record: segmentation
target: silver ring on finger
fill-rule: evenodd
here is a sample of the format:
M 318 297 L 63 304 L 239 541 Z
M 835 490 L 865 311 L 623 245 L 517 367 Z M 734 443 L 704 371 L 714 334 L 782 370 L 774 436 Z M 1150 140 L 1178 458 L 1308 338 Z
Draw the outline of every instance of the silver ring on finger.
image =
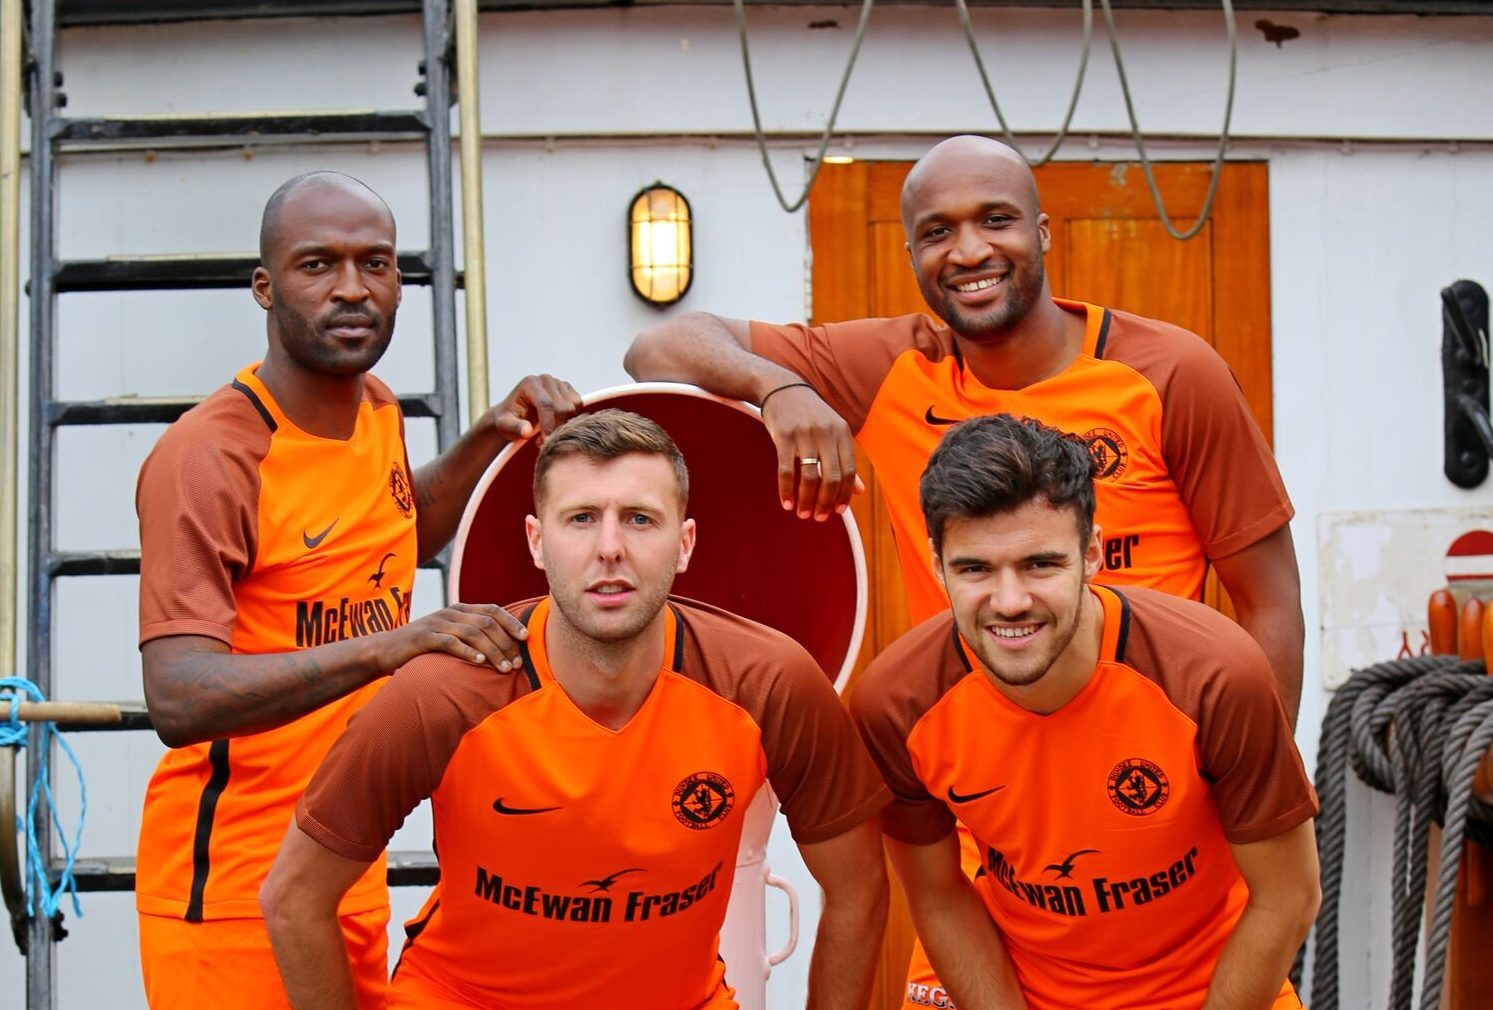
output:
M 806 471 L 809 467 L 813 468 L 813 477 L 817 478 L 821 476 L 822 466 L 819 458 L 810 456 L 811 457 L 800 457 L 799 462 L 800 471 Z M 804 476 L 810 476 L 806 472 Z

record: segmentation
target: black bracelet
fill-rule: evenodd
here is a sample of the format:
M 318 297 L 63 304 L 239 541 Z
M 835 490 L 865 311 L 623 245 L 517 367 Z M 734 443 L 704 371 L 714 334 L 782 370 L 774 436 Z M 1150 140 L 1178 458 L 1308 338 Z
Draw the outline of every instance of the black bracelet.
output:
M 770 397 L 784 390 L 796 387 L 814 388 L 810 383 L 802 381 L 796 381 L 782 385 L 771 390 L 763 396 L 758 406 L 760 411 L 765 419 L 765 406 Z

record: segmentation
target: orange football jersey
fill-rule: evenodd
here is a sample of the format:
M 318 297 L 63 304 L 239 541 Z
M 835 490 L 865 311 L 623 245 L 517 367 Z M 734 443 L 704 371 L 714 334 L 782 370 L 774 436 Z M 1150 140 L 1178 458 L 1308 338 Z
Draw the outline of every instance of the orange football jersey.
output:
M 141 535 L 140 642 L 181 634 L 212 637 L 245 654 L 282 653 L 391 629 L 408 621 L 417 554 L 415 508 L 398 401 L 382 383 L 368 375 L 354 433 L 347 441 L 317 437 L 299 429 L 282 412 L 251 365 L 168 428 L 142 467 L 136 492 Z M 147 790 L 138 851 L 136 899 L 139 912 L 187 919 L 260 918 L 258 891 L 283 839 L 297 799 L 349 716 L 377 690 L 382 679 L 275 730 L 172 749 L 162 758 Z M 349 894 L 341 910 L 351 914 L 388 904 L 381 860 Z
M 1242 912 L 1249 893 L 1228 848 L 1280 835 L 1314 816 L 1317 804 L 1262 651 L 1237 625 L 1202 604 L 1139 588 L 1125 591 L 1095 587 L 1105 613 L 1101 655 L 1091 680 L 1063 707 L 1044 716 L 1016 705 L 998 690 L 958 634 L 949 613 L 929 620 L 900 639 L 867 669 L 850 700 L 853 714 L 895 798 L 882 816 L 885 833 L 911 844 L 929 844 L 954 831 L 956 819 L 970 828 L 982 858 L 974 884 L 1004 937 L 1031 1010 L 1195 1010 L 1202 1005 L 1220 953 Z M 1283 980 L 1275 1010 L 1300 1007 L 1289 982 Z
M 918 499 L 918 483 L 928 459 L 949 425 L 971 417 L 1002 413 L 1031 417 L 1085 438 L 1098 470 L 1096 520 L 1104 534 L 1104 567 L 1098 582 L 1150 586 L 1183 597 L 1200 598 L 1208 559 L 1229 556 L 1285 525 L 1293 513 L 1272 455 L 1228 367 L 1210 346 L 1192 333 L 1166 323 L 1082 303 L 1058 300 L 1058 305 L 1087 319 L 1081 354 L 1058 374 L 1021 389 L 992 389 L 975 379 L 962 361 L 951 331 L 922 315 L 834 323 L 818 327 L 751 323 L 752 350 L 802 375 L 847 422 L 879 475 L 894 532 L 914 623 L 945 609 L 948 600 L 933 575 L 928 538 Z
M 391 986 L 390 1007 L 606 1007 L 610 1010 L 690 1010 L 735 1007 L 717 949 L 746 811 L 758 789 L 770 782 L 798 843 L 826 841 L 875 815 L 889 797 L 828 680 L 803 649 L 779 633 L 716 609 L 675 599 L 665 610 L 663 665 L 648 697 L 628 724 L 615 732 L 585 716 L 553 676 L 544 643 L 549 598 L 508 608 L 529 626 L 524 673 L 507 676 L 436 653 L 413 661 L 355 718 L 312 781 L 296 815 L 301 829 L 334 853 L 359 861 L 374 858 L 414 806 L 430 795 L 442 880 L 414 922 Z

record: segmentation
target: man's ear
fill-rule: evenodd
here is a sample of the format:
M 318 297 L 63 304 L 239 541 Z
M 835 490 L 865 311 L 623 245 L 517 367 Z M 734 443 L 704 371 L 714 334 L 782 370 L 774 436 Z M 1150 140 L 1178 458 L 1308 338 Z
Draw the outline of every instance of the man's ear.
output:
M 1103 567 L 1102 546 L 1102 529 L 1096 522 L 1092 528 L 1091 535 L 1084 552 L 1084 564 L 1085 582 L 1091 581 Z
M 676 569 L 676 574 L 683 574 L 687 569 L 696 543 L 697 529 L 696 522 L 692 518 L 684 520 L 681 529 L 681 539 L 679 560 Z
M 269 310 L 273 307 L 273 290 L 270 275 L 263 265 L 255 268 L 251 278 L 251 289 L 254 299 L 262 309 Z
M 1044 213 L 1039 213 L 1037 219 L 1037 225 L 1041 243 L 1041 249 L 1044 254 L 1048 253 L 1051 248 L 1051 234 L 1050 221 L 1048 215 Z
M 933 562 L 933 570 L 940 587 L 944 589 L 947 596 L 947 590 L 940 552 L 934 544 L 930 536 L 929 543 L 930 555 Z
M 542 526 L 537 517 L 531 514 L 525 517 L 525 533 L 534 566 L 541 570 L 545 569 L 542 552 Z

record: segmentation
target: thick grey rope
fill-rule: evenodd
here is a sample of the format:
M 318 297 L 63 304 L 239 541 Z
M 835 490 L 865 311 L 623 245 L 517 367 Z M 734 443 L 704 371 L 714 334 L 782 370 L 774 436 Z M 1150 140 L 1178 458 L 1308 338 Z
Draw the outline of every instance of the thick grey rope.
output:
M 798 198 L 790 203 L 784 195 L 770 159 L 754 86 L 746 21 L 744 0 L 733 0 L 735 9 L 747 89 L 757 145 L 773 191 L 781 207 L 788 213 L 794 213 L 804 205 L 821 169 L 839 111 L 869 23 L 874 0 L 864 0 L 850 55 L 836 94 L 806 185 Z
M 1072 121 L 1081 92 L 1090 55 L 1093 30 L 1093 0 L 1083 0 L 1083 29 L 1082 50 L 1074 86 L 1064 118 L 1051 146 L 1045 153 L 1034 159 L 1021 150 L 1013 133 L 1005 118 L 986 70 L 974 33 L 966 0 L 956 0 L 960 20 L 983 87 L 1008 144 L 1025 158 L 1032 167 L 1040 167 L 1050 161 L 1064 141 Z
M 1418 657 L 1407 660 L 1378 664 L 1356 672 L 1334 695 L 1323 722 L 1315 780 L 1322 811 L 1315 822 L 1321 869 L 1322 902 L 1314 931 L 1312 1010 L 1339 1010 L 1338 931 L 1346 837 L 1346 773 L 1350 755 L 1350 720 L 1361 695 L 1368 694 L 1368 711 L 1394 689 L 1424 674 L 1456 665 L 1455 657 Z
M 1485 754 L 1493 743 L 1493 702 L 1486 702 L 1471 709 L 1458 720 L 1451 737 L 1461 749 L 1455 765 L 1444 772 L 1449 797 L 1442 837 L 1439 868 L 1425 958 L 1425 981 L 1422 992 L 1421 1010 L 1439 1010 L 1451 924 L 1475 773 Z

